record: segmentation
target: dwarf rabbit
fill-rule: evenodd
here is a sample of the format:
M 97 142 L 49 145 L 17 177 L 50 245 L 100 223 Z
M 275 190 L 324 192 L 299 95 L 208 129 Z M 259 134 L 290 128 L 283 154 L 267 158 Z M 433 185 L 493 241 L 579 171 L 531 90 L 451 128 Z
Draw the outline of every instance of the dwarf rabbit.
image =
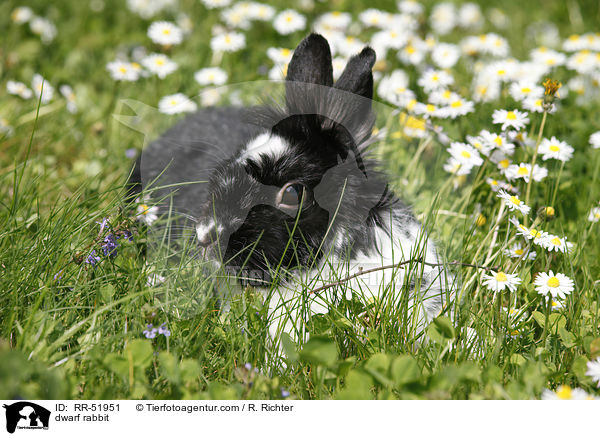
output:
M 289 64 L 285 84 L 285 104 L 250 107 L 208 107 L 190 115 L 148 146 L 136 166 L 132 180 L 140 186 L 151 180 L 159 189 L 152 194 L 157 198 L 170 196 L 167 207 L 189 220 L 195 228 L 196 243 L 202 255 L 225 268 L 231 276 L 268 294 L 273 338 L 282 330 L 295 335 L 300 333 L 299 321 L 313 314 L 326 312 L 342 288 L 349 299 L 356 291 L 366 298 L 392 297 L 387 301 L 398 302 L 402 295 L 408 296 L 410 307 L 422 326 L 439 313 L 449 293 L 451 283 L 433 244 L 409 208 L 390 190 L 378 163 L 368 155 L 375 118 L 372 107 L 374 51 L 367 47 L 350 59 L 338 80 L 333 82 L 331 53 L 327 40 L 318 34 L 310 34 L 297 47 Z M 409 259 L 420 259 L 420 276 L 407 279 L 401 268 L 381 268 Z M 352 276 L 335 287 L 327 284 Z

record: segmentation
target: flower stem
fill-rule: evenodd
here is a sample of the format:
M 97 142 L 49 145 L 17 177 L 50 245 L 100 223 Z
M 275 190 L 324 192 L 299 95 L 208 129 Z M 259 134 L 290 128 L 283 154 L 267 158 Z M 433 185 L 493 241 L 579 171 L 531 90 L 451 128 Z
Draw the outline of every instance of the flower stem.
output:
M 548 331 L 549 317 L 552 305 L 552 299 L 551 295 L 548 299 L 545 316 L 544 331 L 543 329 L 542 340 L 542 346 L 544 346 Z
M 536 142 L 534 154 L 531 163 L 531 167 L 529 176 L 529 180 L 527 186 L 525 201 L 526 204 L 529 204 L 530 195 L 532 182 L 533 182 L 533 176 L 534 168 L 537 158 L 540 143 L 541 143 L 542 136 L 546 121 L 547 117 L 547 112 L 548 111 L 544 110 L 542 119 Z M 526 215 L 524 218 L 524 224 L 527 225 L 528 218 Z

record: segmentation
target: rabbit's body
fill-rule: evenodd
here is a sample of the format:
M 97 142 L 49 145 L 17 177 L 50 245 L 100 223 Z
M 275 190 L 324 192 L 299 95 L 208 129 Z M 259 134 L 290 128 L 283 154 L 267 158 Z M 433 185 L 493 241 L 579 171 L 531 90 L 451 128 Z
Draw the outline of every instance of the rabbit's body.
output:
M 333 85 L 330 48 L 321 36 L 312 34 L 303 41 L 296 50 L 288 68 L 285 108 L 206 108 L 180 122 L 145 150 L 135 178 L 148 182 L 160 177 L 155 186 L 189 184 L 164 188 L 153 194 L 156 198 L 171 193 L 169 207 L 189 218 L 195 227 L 198 245 L 205 248 L 204 254 L 244 281 L 262 289 L 268 295 L 273 336 L 280 329 L 295 334 L 300 322 L 311 314 L 327 312 L 342 292 L 349 299 L 354 292 L 364 301 L 376 297 L 415 314 L 416 323 L 421 327 L 440 311 L 448 293 L 444 269 L 431 265 L 441 263 L 435 248 L 410 210 L 388 188 L 386 178 L 366 153 L 374 119 L 371 108 L 373 51 L 367 48 L 351 59 L 339 80 Z M 418 264 L 419 273 L 405 277 L 408 266 L 396 269 L 389 266 L 412 259 Z

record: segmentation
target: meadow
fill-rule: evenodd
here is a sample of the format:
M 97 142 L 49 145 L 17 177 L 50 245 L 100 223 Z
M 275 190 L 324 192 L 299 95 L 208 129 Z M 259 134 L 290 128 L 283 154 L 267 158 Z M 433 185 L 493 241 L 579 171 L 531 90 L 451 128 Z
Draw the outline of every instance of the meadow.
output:
M 464 2 L 300 0 L 292 11 L 288 2 L 255 3 L 226 0 L 32 0 L 25 2 L 0 2 L 0 308 L 0 396 L 6 398 L 85 399 L 595 399 L 600 397 L 600 133 L 600 7 L 597 1 Z M 369 43 L 377 53 L 374 76 L 378 113 L 373 150 L 384 164 L 394 190 L 408 203 L 441 246 L 443 256 L 458 279 L 455 297 L 423 331 L 412 330 L 402 308 L 354 295 L 331 303 L 327 313 L 311 317 L 303 328 L 310 336 L 282 336 L 279 344 L 270 342 L 268 311 L 261 296 L 250 285 L 234 296 L 227 311 L 222 310 L 215 283 L 185 255 L 173 263 L 168 247 L 150 248 L 154 205 L 125 202 L 126 182 L 136 156 L 165 129 L 200 106 L 233 104 L 252 97 L 265 81 L 283 79 L 293 49 L 311 29 L 325 35 L 334 51 L 334 77 L 349 57 Z

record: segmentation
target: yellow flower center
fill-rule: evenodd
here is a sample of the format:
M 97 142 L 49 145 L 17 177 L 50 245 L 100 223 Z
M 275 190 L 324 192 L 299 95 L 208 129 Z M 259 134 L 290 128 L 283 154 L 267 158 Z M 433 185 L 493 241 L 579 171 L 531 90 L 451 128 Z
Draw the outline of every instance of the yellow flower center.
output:
M 450 98 L 452 94 L 451 91 L 447 90 L 445 90 L 443 94 L 443 98 L 445 99 L 449 99 Z
M 435 82 L 439 81 L 439 76 L 436 74 L 434 74 L 431 79 L 433 79 L 431 80 Z
M 514 252 L 515 254 L 520 256 L 523 255 L 524 251 L 523 249 L 519 248 L 517 249 L 515 249 Z
M 413 54 L 417 51 L 416 50 L 412 45 L 410 45 L 406 47 L 406 52 L 409 54 Z
M 523 87 L 521 90 L 522 93 L 529 93 L 531 92 L 531 88 L 527 87 Z
M 520 167 L 517 172 L 517 174 L 521 176 L 526 175 L 527 175 L 529 171 L 528 170 L 526 167 Z
M 556 394 L 559 399 L 564 400 L 568 400 L 572 399 L 572 389 L 568 386 L 561 386 L 556 390 Z
M 547 282 L 547 284 L 549 287 L 556 288 L 560 285 L 560 281 L 555 277 L 551 277 Z
M 501 137 L 499 136 L 497 136 L 493 141 L 499 148 L 502 145 L 503 141 Z
M 556 152 L 560 151 L 560 147 L 556 145 L 552 145 L 549 147 L 550 151 L 555 152 Z
M 467 151 L 462 151 L 461 154 L 462 157 L 469 158 L 471 157 L 471 153 L 470 153 Z
M 501 161 L 500 160 L 499 164 L 502 168 L 507 169 L 510 164 L 509 160 L 505 159 Z
M 162 33 L 165 35 L 169 35 L 171 32 L 171 30 L 167 28 L 163 29 Z
M 476 220 L 476 225 L 479 227 L 484 226 L 487 221 L 486 217 L 481 214 L 479 214 Z
M 165 61 L 163 58 L 157 58 L 155 62 L 158 66 L 160 66 L 164 65 Z
M 561 246 L 562 244 L 562 242 L 560 238 L 556 237 L 554 238 L 552 238 L 550 242 L 554 245 L 557 246 Z
M 545 212 L 547 216 L 554 216 L 555 214 L 555 209 L 553 207 L 549 206 L 545 208 Z
M 286 17 L 286 22 L 288 22 L 288 23 L 293 21 L 293 17 L 289 15 Z
M 513 204 L 517 205 L 517 206 L 521 204 L 521 202 L 516 196 L 512 196 L 511 195 L 510 200 Z
M 452 102 L 450 106 L 454 108 L 457 108 L 462 106 L 463 104 L 464 103 L 460 100 L 455 100 L 457 101 Z
M 225 38 L 225 42 L 226 44 L 230 44 L 231 42 L 231 37 L 228 35 L 226 35 Z
M 434 112 L 436 110 L 435 106 L 431 104 L 427 104 L 426 108 L 427 112 Z M 465 157 L 471 157 L 469 156 L 471 155 L 467 156 Z M 465 153 L 464 151 L 463 153 Z
M 497 74 L 501 76 L 506 74 L 506 71 L 503 69 L 501 69 L 497 71 Z
M 531 236 L 532 236 L 537 239 L 537 238 L 541 237 L 541 233 L 535 229 L 531 228 L 529 232 Z
M 506 282 L 508 279 L 505 273 L 501 272 L 498 272 L 495 278 L 497 282 Z
M 144 204 L 140 204 L 139 209 L 141 209 L 141 211 L 140 212 L 145 215 L 148 213 L 149 209 L 149 207 L 148 206 Z
M 127 68 L 124 66 L 122 66 L 118 68 L 119 72 L 124 73 L 128 72 L 127 71 Z
M 291 54 L 291 50 L 286 48 L 285 48 L 281 50 L 281 55 L 285 57 L 289 56 Z
M 516 120 L 516 114 L 512 111 L 508 111 L 506 117 L 508 120 Z

